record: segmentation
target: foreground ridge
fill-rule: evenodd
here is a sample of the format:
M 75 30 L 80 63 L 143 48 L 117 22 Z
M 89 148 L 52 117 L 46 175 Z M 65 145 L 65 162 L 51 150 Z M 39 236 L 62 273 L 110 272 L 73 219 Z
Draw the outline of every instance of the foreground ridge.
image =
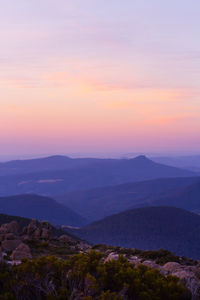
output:
M 132 295 L 137 295 L 136 299 L 200 299 L 200 262 L 187 258 L 174 255 L 167 250 L 147 251 L 102 245 L 91 246 L 86 242 L 79 239 L 61 230 L 55 229 L 52 225 L 47 222 L 40 222 L 33 220 L 21 229 L 18 222 L 14 221 L 1 225 L 0 230 L 1 249 L 0 251 L 1 265 L 0 263 L 1 272 L 0 283 L 3 288 L 0 295 L 4 296 L 10 294 L 8 298 L 1 299 L 21 299 L 21 294 L 24 294 L 23 299 L 99 299 L 134 299 Z

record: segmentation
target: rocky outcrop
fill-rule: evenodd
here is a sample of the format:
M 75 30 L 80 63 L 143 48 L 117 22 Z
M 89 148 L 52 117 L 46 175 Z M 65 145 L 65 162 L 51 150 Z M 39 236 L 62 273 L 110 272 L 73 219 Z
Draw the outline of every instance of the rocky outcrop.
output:
M 153 269 L 157 269 L 161 270 L 162 267 L 154 262 L 155 261 L 149 260 L 145 260 L 147 261 L 143 261 L 142 264 L 147 266 L 148 267 Z
M 6 251 L 4 252 L 9 252 L 14 250 L 18 247 L 21 242 L 21 240 L 17 239 L 13 239 L 15 240 L 5 240 L 1 242 L 1 246 L 2 250 Z
M 0 235 L 1 247 L 2 251 L 6 252 L 10 252 L 16 249 L 21 242 L 19 235 L 20 233 L 20 228 L 19 224 L 15 221 L 12 221 L 12 222 L 1 225 L 0 230 Z
M 142 259 L 137 256 L 131 256 L 129 259 L 130 262 L 135 263 L 133 264 L 137 267 L 140 263 L 141 264 Z
M 117 260 L 119 257 L 119 255 L 115 253 L 111 252 L 105 260 L 105 263 L 113 260 Z
M 23 228 L 20 233 L 18 222 L 12 222 L 1 226 L 0 241 L 0 247 L 4 256 L 2 256 L 0 251 L 0 259 L 4 257 L 5 262 L 11 265 L 18 263 L 24 258 L 32 259 L 32 257 L 38 257 L 42 255 L 58 255 L 59 258 L 65 258 L 72 253 L 76 254 L 82 252 L 86 252 L 92 247 L 87 243 L 74 238 L 66 233 L 59 238 L 53 235 L 53 233 L 60 233 L 47 222 L 39 222 L 36 220 L 32 220 L 28 225 Z
M 175 262 L 168 262 L 162 267 L 161 272 L 165 271 L 164 272 L 164 274 L 169 274 L 178 277 L 181 283 L 185 286 L 191 291 L 192 295 L 192 300 L 199 300 L 200 298 L 200 266 L 185 266 Z
M 182 285 L 186 287 L 191 293 L 192 297 L 191 300 L 200 300 L 200 262 L 195 262 L 194 265 L 188 265 L 175 262 L 169 262 L 163 265 L 161 265 L 150 259 L 148 260 L 141 259 L 143 257 L 130 255 L 131 256 L 126 256 L 126 254 L 121 254 L 124 256 L 132 263 L 137 267 L 138 267 L 138 265 L 142 264 L 152 269 L 156 269 L 158 270 L 165 276 L 169 275 L 177 277 Z M 104 262 L 108 262 L 113 260 L 117 260 L 119 256 L 117 252 L 113 252 L 113 250 L 107 251 L 109 250 L 106 250 L 104 259 Z
M 40 223 L 36 221 L 38 220 L 33 219 L 29 224 L 27 227 L 24 227 L 23 232 L 24 233 L 22 233 L 25 239 L 50 239 L 52 236 L 52 227 L 49 223 L 45 221 Z
M 25 258 L 30 259 L 32 259 L 32 256 L 31 251 L 29 246 L 23 243 L 20 243 L 18 247 L 12 252 L 11 257 L 14 260 L 21 260 Z
M 25 235 L 32 236 L 37 228 L 38 223 L 37 220 L 33 219 L 29 224 L 28 226 L 23 228 L 23 230 L 22 234 Z
M 1 225 L 0 230 L 0 234 L 6 234 L 10 233 L 14 234 L 18 234 L 20 229 L 19 225 L 16 221 L 12 221 L 12 222 L 5 224 Z
M 180 282 L 183 286 L 187 287 L 190 292 L 191 292 L 192 296 L 191 300 L 199 300 L 200 298 L 200 266 L 198 263 L 196 266 L 192 266 L 182 265 L 176 262 L 170 262 L 166 263 L 163 267 L 157 264 L 153 261 L 145 261 L 141 263 L 151 268 L 155 268 L 157 269 L 165 276 L 169 275 L 178 277 Z
M 87 253 L 91 247 L 89 244 L 83 241 L 77 240 L 70 236 L 66 233 L 58 238 L 52 235 L 53 227 L 47 222 L 39 222 L 33 219 L 29 224 L 29 225 L 23 228 L 22 232 L 19 231 L 19 226 L 17 222 L 13 222 L 0 226 L 0 260 L 4 260 L 8 263 L 12 265 L 16 263 L 20 263 L 22 259 L 26 258 L 31 260 L 33 256 L 49 255 L 49 253 L 55 253 L 65 259 L 69 253 Z M 141 251 L 131 252 L 126 249 L 105 246 L 100 248 L 95 249 L 103 254 L 104 263 L 119 259 L 120 254 L 126 256 L 129 261 L 133 263 L 136 267 L 141 264 L 153 269 L 158 269 L 164 276 L 171 275 L 179 278 L 180 283 L 189 289 L 192 295 L 192 300 L 200 300 L 200 262 L 196 262 L 189 260 L 186 261 L 182 258 L 174 260 L 179 262 L 168 262 L 163 265 L 159 261 L 148 256 L 142 256 Z
M 41 236 L 41 230 L 38 228 L 37 227 L 33 233 L 28 235 L 29 237 L 30 239 L 30 237 L 35 239 L 39 239 Z
M 18 246 L 18 242 L 19 238 L 18 237 L 20 229 L 19 225 L 16 221 L 12 221 L 12 222 L 1 225 L 0 230 L 0 240 L 2 247 L 3 250 L 8 251 L 12 251 L 17 244 Z
M 45 228 L 42 228 L 41 233 L 41 238 L 44 239 L 50 239 L 51 237 L 51 231 L 50 233 L 49 229 Z
M 0 260 L 3 259 L 2 252 L 8 255 L 12 252 L 10 258 L 15 261 L 19 261 L 24 258 L 32 259 L 32 255 L 29 246 L 24 243 L 24 241 L 30 241 L 34 239 L 43 240 L 49 240 L 52 236 L 52 226 L 47 222 L 42 222 L 40 223 L 36 220 L 32 220 L 29 225 L 23 228 L 22 232 L 20 232 L 20 228 L 19 224 L 15 221 L 5 224 L 1 225 L 0 230 L 0 239 L 1 247 L 0 256 Z

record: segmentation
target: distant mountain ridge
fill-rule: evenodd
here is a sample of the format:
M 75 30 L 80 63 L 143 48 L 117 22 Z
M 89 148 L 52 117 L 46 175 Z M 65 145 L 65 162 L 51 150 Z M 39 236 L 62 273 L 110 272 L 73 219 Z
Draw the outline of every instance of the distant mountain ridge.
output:
M 84 159 L 73 159 L 67 156 L 55 155 L 53 156 L 52 156 L 41 158 L 22 160 L 14 160 L 0 163 L 0 176 L 14 175 L 19 174 L 26 174 L 35 172 L 39 172 L 51 170 L 60 170 L 74 168 L 86 165 L 88 164 L 95 159 L 86 158 Z
M 115 185 L 133 181 L 138 181 L 149 180 L 157 178 L 172 177 L 187 177 L 196 176 L 196 173 L 188 171 L 155 163 L 144 156 L 140 156 L 133 159 L 71 159 L 67 157 L 54 157 L 34 160 L 11 162 L 6 164 L 10 171 L 8 172 L 18 172 L 18 174 L 8 175 L 0 177 L 0 195 L 3 196 L 30 193 L 52 196 L 65 193 L 71 191 L 91 189 L 91 188 L 111 185 Z M 4 171 L 0 166 L 0 175 Z M 41 171 L 37 171 L 39 167 Z
M 170 206 L 182 208 L 191 211 L 195 212 L 199 214 L 200 214 L 200 179 L 199 181 L 181 189 L 169 195 L 156 200 L 157 201 L 152 201 L 151 205 L 160 206 Z M 148 202 L 144 202 L 144 206 L 148 206 Z
M 94 244 L 106 244 L 116 246 L 121 246 L 131 248 L 135 248 L 147 250 L 166 249 L 173 252 L 178 255 L 184 255 L 195 259 L 200 258 L 200 216 L 195 214 L 178 208 L 170 207 L 147 207 L 130 210 L 114 215 L 110 216 L 86 226 L 78 230 L 73 230 L 74 234 Z
M 187 206 L 182 205 L 181 200 L 173 205 L 171 201 L 166 201 L 171 199 L 170 197 L 186 190 L 192 185 L 198 184 L 200 181 L 200 177 L 181 177 L 179 178 L 164 178 L 138 182 L 132 182 L 114 186 L 102 187 L 84 191 L 76 191 L 63 195 L 59 195 L 55 198 L 60 202 L 63 203 L 89 220 L 93 221 L 101 219 L 107 216 L 127 210 L 135 207 L 148 206 L 170 205 L 189 209 L 190 204 L 189 201 Z M 197 201 L 197 197 L 193 194 L 196 204 L 195 209 L 199 208 L 200 212 L 200 201 Z M 200 188 L 199 190 L 199 196 L 200 194 Z
M 83 226 L 88 222 L 84 218 L 65 206 L 57 202 L 52 198 L 40 196 L 32 194 L 26 195 L 21 195 L 6 197 L 0 197 L 0 214 L 15 215 L 30 219 L 35 218 L 41 221 L 47 220 L 48 221 L 55 225 L 60 225 Z
M 152 157 L 151 159 L 156 162 L 172 166 L 189 170 L 198 172 L 200 175 L 200 155 L 192 155 L 190 156 L 174 156 L 156 157 Z

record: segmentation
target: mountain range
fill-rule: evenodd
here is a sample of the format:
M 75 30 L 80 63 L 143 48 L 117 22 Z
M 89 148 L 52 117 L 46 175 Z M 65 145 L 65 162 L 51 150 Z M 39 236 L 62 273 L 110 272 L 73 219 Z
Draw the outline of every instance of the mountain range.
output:
M 197 172 L 200 174 L 200 155 L 194 155 L 190 156 L 176 156 L 152 157 L 151 159 L 156 162 L 158 163 L 165 164 L 167 165 L 185 169 Z
M 41 221 L 47 220 L 48 221 L 55 225 L 81 226 L 85 225 L 88 222 L 82 217 L 67 207 L 57 202 L 53 198 L 46 197 L 30 194 L 21 195 L 6 197 L 0 197 L 0 213 L 3 214 L 14 215 L 22 217 L 25 217 L 30 219 L 35 218 Z
M 200 214 L 200 179 L 199 181 L 189 186 L 182 188 L 179 190 L 167 196 L 159 198 L 158 200 L 155 200 L 150 203 L 147 202 L 147 201 L 143 203 L 145 207 L 146 206 L 162 206 L 171 206 L 176 207 L 183 208 L 187 210 L 195 212 L 199 214 Z
M 185 177 L 180 178 L 164 178 L 138 182 L 133 182 L 114 186 L 104 187 L 83 191 L 77 191 L 62 195 L 57 196 L 56 199 L 60 202 L 66 205 L 89 220 L 94 221 L 116 213 L 136 207 L 147 206 L 159 206 L 164 205 L 181 207 L 193 211 L 200 211 L 200 177 Z
M 0 176 L 12 175 L 21 174 L 26 174 L 30 173 L 47 171 L 51 170 L 64 170 L 71 169 L 84 166 L 86 167 L 92 163 L 100 161 L 100 159 L 86 158 L 81 158 L 73 159 L 67 156 L 55 155 L 51 156 L 42 158 L 31 159 L 21 160 L 16 160 L 5 162 L 0 163 Z
M 70 230 L 76 235 L 93 243 L 102 243 L 133 248 L 150 249 L 164 248 L 174 252 L 179 255 L 184 255 L 195 258 L 199 257 L 200 249 L 200 216 L 180 208 L 200 213 L 200 178 L 197 173 L 182 169 L 157 163 L 144 156 L 140 156 L 133 159 L 73 159 L 62 156 L 55 156 L 46 158 L 23 161 L 14 161 L 0 164 L 0 213 L 48 221 L 55 225 L 63 225 L 82 228 Z
M 15 161 L 1 164 L 0 169 L 0 196 L 7 196 L 20 194 L 31 193 L 47 196 L 52 196 L 64 194 L 71 191 L 91 189 L 92 188 L 120 184 L 128 182 L 134 182 L 155 179 L 155 178 L 178 177 L 192 177 L 198 175 L 194 172 L 176 168 L 156 163 L 152 161 L 144 156 L 140 156 L 133 159 L 73 159 L 66 157 L 55 156 L 53 157 L 24 161 Z

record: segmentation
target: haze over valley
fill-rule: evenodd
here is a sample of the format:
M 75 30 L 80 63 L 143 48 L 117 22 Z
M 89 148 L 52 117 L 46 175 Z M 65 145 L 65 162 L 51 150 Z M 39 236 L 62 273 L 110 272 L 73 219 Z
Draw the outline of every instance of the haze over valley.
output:
M 75 159 L 65 156 L 56 156 L 27 160 L 21 160 L 5 162 L 0 164 L 0 190 L 1 194 L 0 201 L 1 213 L 29 218 L 35 218 L 41 221 L 45 220 L 63 228 L 82 228 L 72 233 L 93 243 L 104 243 L 115 246 L 134 247 L 146 250 L 157 250 L 163 248 L 173 252 L 178 255 L 183 255 L 194 258 L 198 258 L 199 248 L 198 238 L 194 238 L 194 244 L 191 240 L 193 236 L 198 235 L 200 207 L 200 176 L 198 172 L 170 166 L 155 162 L 143 155 L 134 158 L 116 159 L 80 158 Z M 93 235 L 93 228 L 98 228 Z M 117 235 L 121 231 L 121 238 Z

